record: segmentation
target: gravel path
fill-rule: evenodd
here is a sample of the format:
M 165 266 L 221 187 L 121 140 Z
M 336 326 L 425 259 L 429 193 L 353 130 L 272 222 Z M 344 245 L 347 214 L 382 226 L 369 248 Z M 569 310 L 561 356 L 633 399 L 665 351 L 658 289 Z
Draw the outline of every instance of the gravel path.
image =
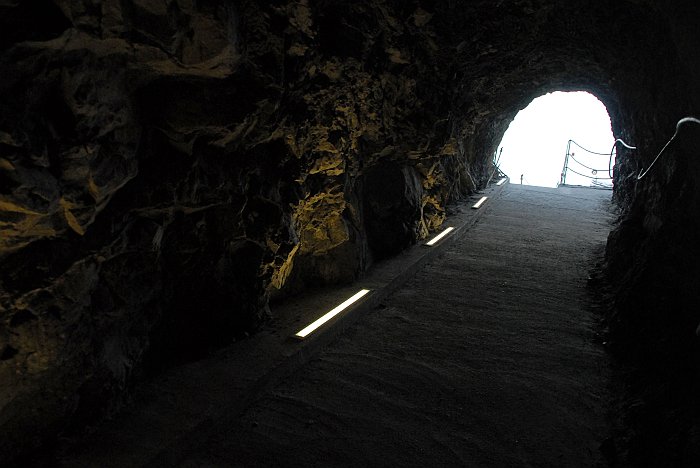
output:
M 609 191 L 574 188 L 546 189 L 514 185 L 507 187 L 500 198 L 490 202 L 482 219 L 440 257 L 426 267 L 299 372 L 259 398 L 228 430 L 217 432 L 206 443 L 190 448 L 179 466 L 579 466 L 590 467 L 600 463 L 600 443 L 607 437 L 606 416 L 608 365 L 602 346 L 596 342 L 594 316 L 586 283 L 588 271 L 602 251 L 610 226 Z

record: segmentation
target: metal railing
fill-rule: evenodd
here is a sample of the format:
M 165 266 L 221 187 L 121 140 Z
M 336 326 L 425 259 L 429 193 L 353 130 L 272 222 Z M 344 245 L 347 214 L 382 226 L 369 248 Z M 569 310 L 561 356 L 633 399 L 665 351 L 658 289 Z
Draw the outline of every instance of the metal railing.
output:
M 505 175 L 501 170 L 499 166 L 501 157 L 502 155 L 503 149 L 501 146 L 500 151 L 500 152 L 496 151 L 494 154 L 492 162 L 494 168 L 486 184 L 488 186 L 496 173 L 498 172 L 500 174 L 505 176 Z
M 628 144 L 620 139 L 616 139 L 611 149 L 610 154 L 608 170 L 609 177 L 612 181 L 613 177 L 612 170 L 612 164 L 613 158 L 616 153 L 616 145 L 619 143 L 624 147 L 631 150 L 636 150 L 637 148 Z
M 640 180 L 647 175 L 650 170 L 651 170 L 662 155 L 669 147 L 678 135 L 681 127 L 686 124 L 696 124 L 700 125 L 700 120 L 694 117 L 685 117 L 678 121 L 675 131 L 673 135 L 660 151 L 646 170 L 641 170 L 639 175 L 637 176 L 637 180 Z
M 567 172 L 571 172 L 578 175 L 592 180 L 592 184 L 597 185 L 603 185 L 599 180 L 612 180 L 612 175 L 610 170 L 593 168 L 590 164 L 585 164 L 577 159 L 574 152 L 571 151 L 573 145 L 590 154 L 598 156 L 608 156 L 608 153 L 594 152 L 584 147 L 570 138 L 567 143 L 566 154 L 563 168 L 562 169 L 559 185 L 566 185 Z M 610 177 L 601 177 L 599 173 L 605 174 L 607 172 Z M 584 174 L 585 170 L 589 170 L 591 175 Z M 573 162 L 575 169 L 571 168 Z M 613 152 L 615 149 L 615 145 L 613 145 Z M 612 162 L 612 151 L 610 154 Z
M 613 158 L 615 157 L 618 143 L 624 148 L 630 150 L 637 150 L 637 146 L 633 146 L 620 139 L 615 140 L 609 153 L 603 153 L 592 151 L 584 147 L 570 138 L 567 143 L 566 154 L 563 168 L 560 177 L 560 185 L 566 185 L 566 178 L 568 171 L 591 180 L 593 185 L 603 186 L 609 188 L 611 187 L 598 182 L 601 180 L 613 180 Z M 684 117 L 678 121 L 673 135 L 663 147 L 646 169 L 642 169 L 637 176 L 637 180 L 640 180 L 646 176 L 656 164 L 660 158 L 677 138 L 682 127 L 691 124 L 700 125 L 700 119 L 693 117 Z M 609 161 L 607 169 L 598 169 L 582 162 L 576 158 L 575 153 L 571 151 L 572 145 L 574 145 L 586 153 L 598 156 L 609 156 Z M 499 166 L 500 158 L 501 154 L 494 154 L 494 158 L 493 163 L 495 167 L 494 171 L 488 181 L 490 181 L 497 171 L 501 172 Z M 607 172 L 607 177 L 601 177 L 598 173 L 604 173 Z M 578 170 L 570 168 L 573 162 L 575 166 Z M 584 174 L 585 170 L 590 171 L 590 175 Z M 521 174 L 521 184 L 523 177 Z

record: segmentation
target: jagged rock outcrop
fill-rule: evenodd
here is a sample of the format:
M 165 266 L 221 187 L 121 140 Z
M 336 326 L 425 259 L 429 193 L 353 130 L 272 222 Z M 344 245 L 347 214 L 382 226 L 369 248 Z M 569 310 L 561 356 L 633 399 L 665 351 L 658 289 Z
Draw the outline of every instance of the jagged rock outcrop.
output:
M 221 4 L 182 1 L 140 2 L 45 2 L 46 14 L 15 3 L 3 4 L 2 77 L 0 231 L 0 407 L 3 457 L 35 442 L 26 435 L 54 432 L 70 419 L 85 423 L 110 410 L 136 373 L 182 358 L 192 358 L 252 330 L 266 315 L 269 294 L 294 292 L 310 283 L 352 281 L 382 252 L 371 253 L 366 227 L 363 172 L 379 161 L 400 161 L 413 184 L 403 246 L 441 224 L 446 201 L 472 191 L 476 185 L 446 187 L 443 182 L 459 176 L 483 181 L 485 170 L 468 167 L 469 156 L 458 150 L 446 118 L 448 68 L 439 71 L 441 60 L 431 54 L 436 47 L 430 14 L 414 5 L 397 15 L 390 5 L 294 2 Z M 457 155 L 465 161 L 459 171 L 441 161 Z
M 668 121 L 697 107 L 697 94 L 687 97 L 700 68 L 693 56 L 697 40 L 683 11 L 695 8 L 690 2 L 637 1 L 576 3 L 521 0 L 495 2 L 411 1 L 345 2 L 337 1 L 209 2 L 144 0 L 91 2 L 44 0 L 40 8 L 13 1 L 0 2 L 0 356 L 0 458 L 15 454 L 72 424 L 82 425 L 113 409 L 134 377 L 170 362 L 195 357 L 253 330 L 268 315 L 268 300 L 320 283 L 351 282 L 374 262 L 425 236 L 444 221 L 446 204 L 482 186 L 491 173 L 490 157 L 512 117 L 534 97 L 548 91 L 575 89 L 594 91 L 609 108 L 615 133 L 645 149 L 658 146 Z M 620 204 L 633 211 L 635 161 L 621 156 L 616 175 Z

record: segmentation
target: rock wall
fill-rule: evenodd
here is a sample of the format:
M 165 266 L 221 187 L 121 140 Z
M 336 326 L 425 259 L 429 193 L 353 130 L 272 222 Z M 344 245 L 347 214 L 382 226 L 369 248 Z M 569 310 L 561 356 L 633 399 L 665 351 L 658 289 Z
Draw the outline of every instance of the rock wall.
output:
M 589 90 L 609 107 L 615 133 L 644 147 L 653 147 L 676 112 L 693 106 L 682 99 L 699 70 L 684 60 L 694 53 L 695 38 L 685 34 L 693 28 L 682 12 L 691 2 L 675 2 L 673 15 L 661 1 L 565 2 L 527 0 L 462 2 L 421 0 L 224 2 L 180 0 L 42 1 L 30 8 L 26 2 L 0 2 L 0 328 L 0 459 L 37 444 L 46 436 L 90 422 L 117 408 L 133 380 L 170 362 L 194 358 L 250 332 L 269 314 L 268 301 L 320 284 L 352 281 L 377 260 L 394 254 L 442 225 L 446 204 L 482 186 L 492 170 L 489 160 L 513 116 L 535 97 L 552 90 Z M 631 212 L 638 189 L 630 176 L 638 163 L 623 153 L 617 168 L 618 201 Z
M 610 291 L 610 308 L 606 322 L 610 331 L 609 344 L 621 367 L 626 369 L 623 394 L 617 408 L 620 425 L 617 448 L 632 466 L 694 466 L 700 454 L 700 409 L 697 396 L 700 392 L 700 311 L 700 249 L 697 241 L 700 237 L 700 125 L 682 125 L 673 143 L 643 179 L 637 181 L 637 175 L 648 167 L 676 130 L 676 123 L 685 116 L 700 116 L 700 91 L 696 85 L 700 79 L 700 58 L 697 54 L 700 36 L 695 23 L 700 14 L 700 5 L 688 2 L 664 2 L 658 13 L 666 29 L 666 47 L 660 47 L 664 65 L 657 78 L 652 78 L 648 92 L 638 94 L 635 113 L 624 117 L 627 134 L 640 149 L 621 161 L 616 170 L 616 198 L 624 213 L 609 238 L 606 253 L 606 277 Z
M 129 2 L 43 2 L 46 12 L 13 3 L 1 5 L 2 26 L 0 141 L 0 453 L 7 455 L 71 424 L 84 425 L 116 407 L 132 379 L 174 360 L 192 358 L 252 331 L 267 316 L 269 295 L 289 294 L 312 284 L 352 281 L 376 259 L 390 254 L 383 225 L 391 224 L 392 247 L 405 247 L 443 223 L 445 203 L 474 189 L 486 178 L 487 163 L 458 145 L 458 134 L 449 118 L 451 64 L 444 62 L 430 13 L 416 5 L 331 2 L 157 2 L 144 0 Z

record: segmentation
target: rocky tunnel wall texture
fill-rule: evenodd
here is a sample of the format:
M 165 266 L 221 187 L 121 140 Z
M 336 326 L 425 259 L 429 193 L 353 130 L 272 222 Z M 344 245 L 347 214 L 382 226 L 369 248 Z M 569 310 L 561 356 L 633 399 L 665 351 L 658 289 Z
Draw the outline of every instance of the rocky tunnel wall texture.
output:
M 648 265 L 666 264 L 660 252 L 671 238 L 680 256 L 697 230 L 696 146 L 674 152 L 673 162 L 641 184 L 633 174 L 670 133 L 676 119 L 698 108 L 698 34 L 691 19 L 699 16 L 694 2 L 653 0 L 564 2 L 527 0 L 458 2 L 433 0 L 228 2 L 175 0 L 45 1 L 0 3 L 0 325 L 0 458 L 8 458 L 67 428 L 84 425 L 117 408 L 133 380 L 175 360 L 197 357 L 253 330 L 269 314 L 268 301 L 317 285 L 353 281 L 375 261 L 396 253 L 442 225 L 446 205 L 483 186 L 492 169 L 490 158 L 509 123 L 533 98 L 553 90 L 585 90 L 595 94 L 608 106 L 615 135 L 640 146 L 638 155 L 622 153 L 616 168 L 616 199 L 629 218 L 617 230 L 608 252 L 611 268 L 620 279 L 620 296 L 640 284 L 629 251 L 643 251 Z M 664 191 L 672 179 L 677 190 Z M 698 262 L 687 261 L 695 275 Z

